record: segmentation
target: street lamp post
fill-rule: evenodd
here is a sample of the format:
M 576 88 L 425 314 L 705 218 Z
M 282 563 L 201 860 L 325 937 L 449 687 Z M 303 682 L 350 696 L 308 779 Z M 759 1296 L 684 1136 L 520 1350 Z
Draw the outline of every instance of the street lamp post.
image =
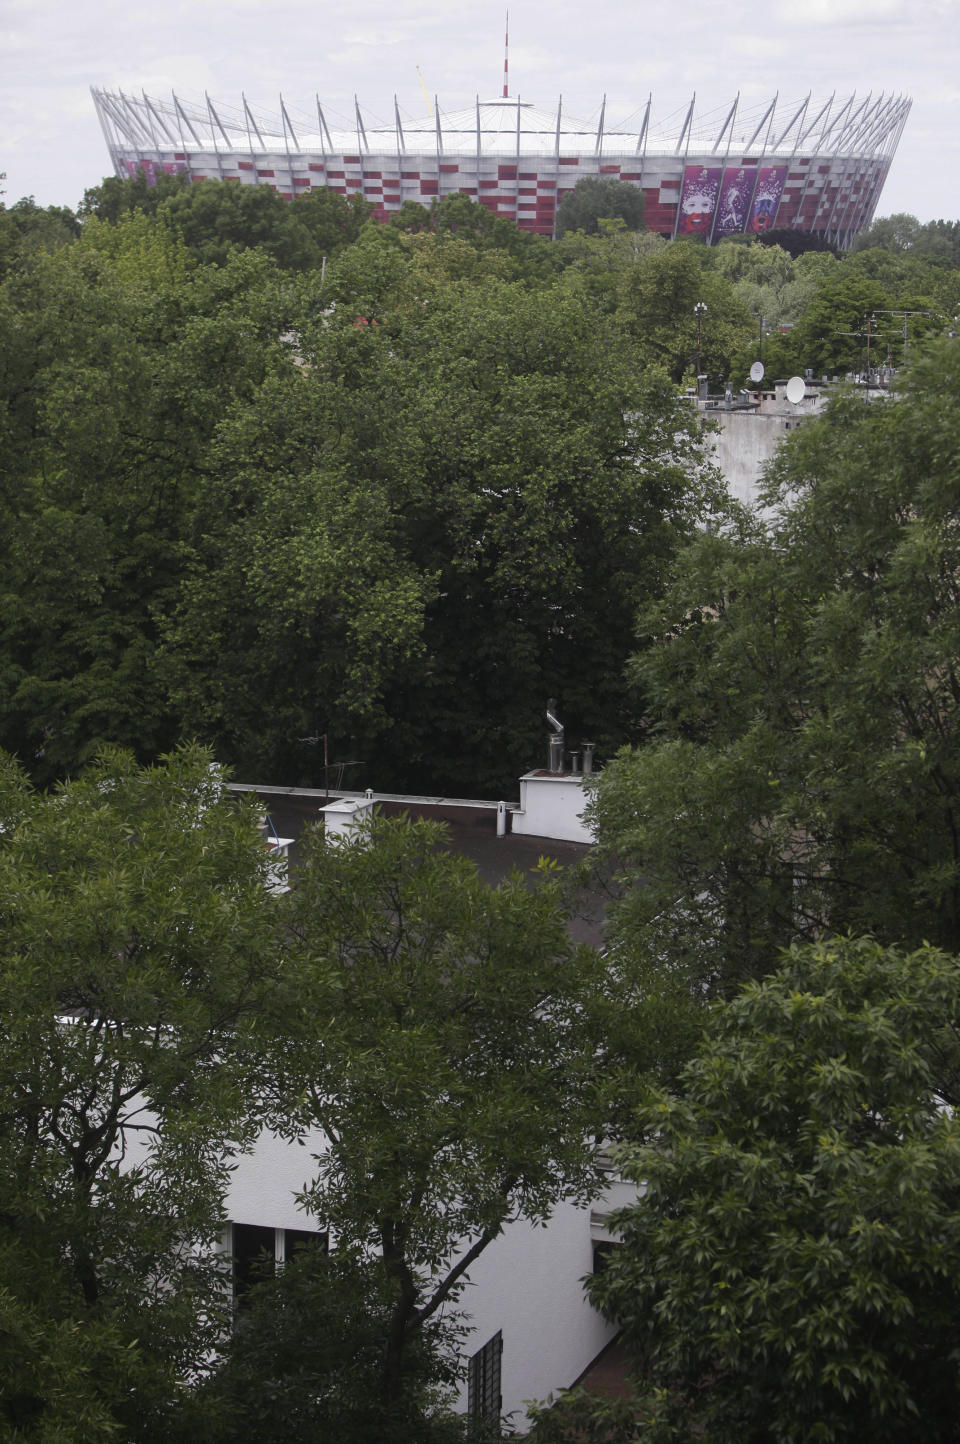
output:
M 697 321 L 697 383 L 699 388 L 699 380 L 701 372 L 701 354 L 702 322 L 707 310 L 706 304 L 702 301 L 698 301 L 693 308 Z

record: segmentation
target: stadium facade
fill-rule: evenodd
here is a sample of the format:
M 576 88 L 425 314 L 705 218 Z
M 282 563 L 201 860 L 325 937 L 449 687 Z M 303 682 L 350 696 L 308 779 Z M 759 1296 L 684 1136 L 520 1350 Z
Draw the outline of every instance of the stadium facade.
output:
M 548 112 L 506 94 L 448 114 L 435 101 L 428 121 L 403 120 L 395 99 L 392 125 L 365 120 L 357 103 L 350 124 L 328 118 L 319 99 L 308 114 L 292 113 L 281 97 L 278 115 L 255 114 L 243 96 L 239 109 L 205 97 L 203 104 L 93 89 L 93 98 L 117 176 L 186 172 L 192 180 L 214 178 L 246 184 L 267 184 L 288 197 L 323 187 L 344 195 L 359 194 L 374 205 L 377 218 L 387 220 L 408 200 L 429 206 L 434 199 L 461 192 L 526 230 L 554 236 L 559 204 L 584 177 L 620 179 L 644 191 L 646 227 L 667 236 L 698 235 L 713 243 L 727 236 L 787 227 L 818 235 L 844 249 L 871 220 L 911 106 L 906 96 L 830 97 L 743 107 L 738 96 L 729 109 L 697 114 L 694 100 L 663 122 L 654 119 L 651 100 L 615 129 L 607 127 L 605 99 L 595 122 L 581 123 L 565 115 L 562 102 Z

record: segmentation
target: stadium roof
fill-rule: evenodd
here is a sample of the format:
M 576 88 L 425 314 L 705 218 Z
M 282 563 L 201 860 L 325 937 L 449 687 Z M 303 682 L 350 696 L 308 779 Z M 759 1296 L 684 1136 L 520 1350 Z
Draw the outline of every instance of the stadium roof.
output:
M 595 119 L 580 120 L 564 112 L 562 99 L 549 111 L 516 97 L 497 98 L 448 112 L 435 99 L 430 115 L 404 116 L 396 102 L 390 121 L 362 111 L 358 102 L 351 118 L 326 110 L 319 97 L 307 112 L 286 104 L 281 96 L 277 113 L 253 109 L 242 95 L 239 107 L 204 96 L 202 102 L 93 90 L 111 149 L 118 145 L 135 148 L 176 146 L 245 151 L 408 153 L 495 154 L 624 154 L 739 153 L 754 149 L 773 156 L 804 149 L 831 154 L 875 155 L 892 151 L 912 103 L 902 95 L 801 97 L 741 105 L 739 95 L 729 105 L 696 111 L 696 98 L 662 117 L 653 113 L 652 98 L 614 124 L 607 124 L 605 97 Z

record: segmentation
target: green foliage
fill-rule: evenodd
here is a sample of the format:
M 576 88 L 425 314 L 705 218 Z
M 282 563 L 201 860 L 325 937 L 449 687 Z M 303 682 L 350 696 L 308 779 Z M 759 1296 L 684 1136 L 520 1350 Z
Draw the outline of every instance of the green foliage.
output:
M 347 197 L 324 187 L 316 187 L 296 197 L 290 204 L 295 222 L 305 228 L 313 245 L 313 265 L 318 264 L 320 259 L 337 254 L 357 240 L 373 210 L 372 204 L 355 193 Z
M 811 366 L 815 375 L 857 372 L 866 369 L 869 329 L 871 367 L 889 362 L 900 367 L 919 340 L 943 333 L 939 298 L 924 289 L 937 275 L 917 262 L 875 250 L 861 253 L 821 273 L 820 279 L 790 336 L 770 346 L 770 362 L 777 375 L 788 375 Z M 896 309 L 921 313 L 908 319 L 906 358 L 903 343 L 903 318 L 888 313 Z
M 960 262 L 960 222 L 931 221 L 923 225 L 914 215 L 898 213 L 877 220 L 859 234 L 852 249 L 856 253 L 875 248 L 880 248 L 892 254 L 909 254 L 940 265 L 956 267 Z
M 122 284 L 141 284 L 154 288 L 185 286 L 195 263 L 180 234 L 173 226 L 166 211 L 154 217 L 140 210 L 121 215 L 116 222 L 108 223 L 92 215 L 85 220 L 80 242 L 81 249 L 88 249 L 109 258 L 112 272 Z
M 157 647 L 160 625 L 178 590 L 180 553 L 201 488 L 202 460 L 215 420 L 235 398 L 252 389 L 271 367 L 291 367 L 289 352 L 280 342 L 287 304 L 274 268 L 262 256 L 239 256 L 223 269 L 196 272 L 178 283 L 182 259 L 178 246 L 136 216 L 114 228 L 113 258 L 86 241 L 39 259 L 0 288 L 0 387 L 5 401 L 0 430 L 0 742 L 29 761 L 39 779 L 47 781 L 81 765 L 103 741 L 125 744 L 147 759 L 173 743 L 179 731 Z
M 794 950 L 777 971 L 714 1014 L 702 1047 L 682 1076 L 680 1093 L 653 1092 L 635 1122 L 646 1142 L 623 1149 L 620 1162 L 644 1194 L 615 1218 L 623 1242 L 606 1271 L 591 1282 L 591 1296 L 624 1330 L 646 1414 L 642 1439 L 881 1441 L 953 1440 L 956 1436 L 960 1284 L 960 1129 L 953 1111 L 959 1081 L 956 1030 L 960 1000 L 960 960 L 928 948 L 909 956 L 868 941 L 843 941 Z
M 601 233 L 601 220 L 620 218 L 629 230 L 641 230 L 644 219 L 644 196 L 640 187 L 612 178 L 585 178 L 578 181 L 574 190 L 563 199 L 557 211 L 557 231 L 560 236 L 580 230 L 593 235 Z
M 800 268 L 781 247 L 762 245 L 754 239 L 745 245 L 723 241 L 711 251 L 712 262 L 717 271 L 733 284 L 737 298 L 748 307 L 756 322 L 758 332 L 761 323 L 766 331 L 784 325 L 794 325 L 804 312 L 816 290 L 816 277 L 811 267 Z M 810 252 L 814 257 L 823 253 Z
M 101 227 L 121 227 L 141 215 L 139 234 L 151 236 L 154 218 L 164 234 L 172 227 L 195 261 L 222 265 L 234 251 L 261 247 L 282 269 L 299 270 L 319 266 L 323 257 L 332 255 L 355 241 L 374 207 L 357 195 L 346 197 L 320 187 L 288 201 L 268 184 L 251 186 L 208 179 L 193 185 L 185 175 L 148 177 L 142 172 L 126 180 L 111 177 L 86 193 L 80 210 L 87 230 L 93 224 L 97 249 L 114 249 Z
M 655 1015 L 673 1019 L 663 1057 L 669 1071 L 687 1046 L 704 998 L 764 972 L 779 946 L 831 930 L 874 933 L 882 942 L 960 950 L 960 755 L 957 662 L 960 653 L 956 477 L 958 384 L 953 341 L 931 350 L 896 400 L 869 406 L 850 396 L 787 442 L 770 472 L 767 500 L 779 513 L 767 526 L 744 523 L 739 531 L 699 538 L 682 558 L 665 597 L 641 619 L 645 645 L 631 668 L 648 701 L 651 739 L 645 748 L 622 753 L 601 776 L 593 812 L 604 852 L 618 861 L 624 892 L 615 906 L 614 952 L 636 973 Z
M 210 1252 L 222 1226 L 222 1201 L 232 1157 L 252 1128 L 249 1051 L 250 1024 L 269 984 L 277 949 L 263 849 L 249 813 L 224 800 L 207 754 L 189 750 L 154 768 L 140 769 L 125 754 L 108 753 L 83 778 L 47 795 L 35 793 L 11 761 L 4 759 L 0 787 L 0 1262 L 4 1327 L 0 1334 L 0 1412 L 5 1436 L 34 1441 L 165 1440 L 168 1410 L 189 1376 L 200 1370 L 224 1323 L 224 1283 Z
M 641 376 L 637 346 L 618 332 L 601 254 L 578 257 L 558 283 L 536 278 L 545 243 L 502 252 L 461 197 L 442 214 L 443 234 L 415 236 L 371 226 L 327 268 L 291 285 L 265 256 L 234 250 L 224 266 L 195 265 L 165 202 L 153 217 L 136 210 L 111 223 L 89 216 L 82 241 L 11 277 L 0 294 L 2 418 L 0 652 L 1 741 L 29 761 L 40 781 L 61 775 L 111 739 L 154 757 L 183 732 L 204 738 L 237 766 L 309 782 L 312 761 L 295 739 L 327 731 L 340 755 L 367 757 L 379 746 L 378 784 L 504 793 L 538 749 L 544 697 L 559 696 L 570 723 L 608 751 L 630 734 L 622 672 L 635 608 L 658 589 L 664 565 L 707 501 L 710 483 L 698 462 L 693 425 L 661 378 Z M 630 247 L 580 238 L 580 245 L 608 246 L 622 274 L 634 263 Z M 173 199 L 191 205 L 200 186 Z
M 73 242 L 81 229 L 76 218 L 66 207 L 39 207 L 32 197 L 24 197 L 9 208 L 0 203 L 0 280 L 16 268 L 29 263 L 30 258 L 44 252 L 58 249 Z
M 79 210 L 79 218 L 94 217 L 101 221 L 113 224 L 139 210 L 146 214 L 153 214 L 170 198 L 179 196 L 190 189 L 190 177 L 185 173 L 149 177 L 140 167 L 135 176 L 123 179 L 114 176 L 106 177 L 100 185 L 86 189 Z
M 299 211 L 270 186 L 254 186 L 210 180 L 205 181 L 178 191 L 163 202 L 162 211 L 181 235 L 186 246 L 200 262 L 222 265 L 234 250 L 260 247 L 283 269 L 303 269 L 320 262 L 313 238 Z M 314 212 L 310 212 L 311 219 L 319 219 Z
M 575 1387 L 544 1403 L 530 1406 L 529 1415 L 532 1425 L 527 1436 L 533 1444 L 634 1444 L 643 1437 L 643 1411 L 638 1400 L 631 1398 L 610 1398 Z
M 899 307 L 930 313 L 907 321 L 908 351 L 960 308 L 960 270 L 876 248 L 845 259 L 726 242 L 714 250 L 625 230 L 614 216 L 601 237 L 576 232 L 555 243 L 524 233 L 464 195 L 451 196 L 398 227 L 367 224 L 367 204 L 320 188 L 287 202 L 270 188 L 139 176 L 89 193 L 75 245 L 76 220 L 23 203 L 0 213 L 0 237 L 13 236 L 9 276 L 0 294 L 0 742 L 26 759 L 40 781 L 63 775 L 111 740 L 153 758 L 183 735 L 200 736 L 245 771 L 306 783 L 319 781 L 314 753 L 296 739 L 327 732 L 336 756 L 377 760 L 377 786 L 505 795 L 538 752 L 543 699 L 557 696 L 569 728 L 608 755 L 636 731 L 646 705 L 621 679 L 637 610 L 657 596 L 674 553 L 714 503 L 694 429 L 661 372 L 681 383 L 697 361 L 696 304 L 704 302 L 699 356 L 715 387 L 742 375 L 757 356 L 759 328 L 797 320 L 793 333 L 763 343 L 769 373 L 847 368 L 864 360 L 864 316 L 876 311 L 873 359 L 901 358 Z
M 289 1026 L 274 1067 L 275 1128 L 290 1137 L 318 1128 L 329 1142 L 303 1195 L 307 1208 L 331 1228 L 338 1249 L 374 1254 L 382 1260 L 390 1308 L 383 1338 L 379 1398 L 389 1410 L 402 1398 L 405 1350 L 427 1325 L 436 1328 L 465 1285 L 471 1264 L 513 1217 L 542 1223 L 561 1198 L 588 1198 L 598 1186 L 599 1173 L 590 1140 L 603 1126 L 593 1011 L 606 986 L 600 957 L 570 942 L 557 879 L 548 868 L 529 880 L 517 874 L 493 889 L 482 881 L 473 862 L 442 849 L 443 829 L 435 823 L 374 819 L 349 840 L 313 835 L 287 904 L 293 945 L 284 971 L 292 1006 L 280 1003 Z
M 313 409 L 319 387 L 305 377 L 297 395 L 279 382 L 264 387 L 250 411 L 221 429 L 198 516 L 198 539 L 185 550 L 180 599 L 167 629 L 165 652 L 174 702 L 187 727 L 216 741 L 219 751 L 242 767 L 282 775 L 306 764 L 296 738 L 327 729 L 370 746 L 390 721 L 384 695 L 394 675 L 422 655 L 423 614 L 434 588 L 398 547 L 397 528 L 383 484 L 353 474 L 327 447 L 324 408 Z M 294 454 L 276 435 L 296 428 L 298 449 Z M 307 438 L 315 438 L 316 452 L 310 457 Z
M 688 372 L 696 372 L 698 326 L 694 307 L 702 302 L 706 307 L 700 327 L 700 372 L 710 375 L 712 386 L 722 386 L 731 373 L 732 358 L 755 328 L 747 308 L 723 273 L 713 265 L 708 248 L 688 240 L 655 249 L 639 258 L 625 274 L 620 288 L 618 320 L 628 335 L 634 338 L 642 356 L 651 364 L 663 366 L 676 383 Z
M 658 589 L 664 564 L 713 494 L 698 452 L 695 424 L 661 376 L 638 377 L 632 350 L 575 287 L 503 282 L 476 268 L 477 251 L 462 237 L 408 237 L 372 227 L 329 271 L 325 285 L 303 286 L 296 379 L 277 375 L 221 425 L 209 455 L 213 477 L 166 650 L 176 668 L 180 712 L 190 730 L 229 742 L 226 753 L 237 765 L 278 776 L 311 765 L 295 738 L 328 731 L 356 756 L 377 754 L 377 786 L 506 795 L 540 746 L 544 698 L 558 696 L 569 724 L 608 749 L 628 735 L 621 665 L 629 651 L 635 607 Z
M 435 243 L 420 251 L 420 260 L 429 257 L 430 265 L 442 267 L 452 280 L 476 273 L 481 260 L 488 274 L 535 283 L 552 275 L 559 269 L 557 254 L 548 239 L 522 230 L 514 223 L 462 193 L 457 193 L 432 202 L 429 208 L 408 200 L 390 217 L 389 227 L 412 236 L 427 235 L 448 242 L 454 239 L 461 244 L 455 247 Z
M 455 1375 L 455 1360 L 449 1352 L 452 1330 L 426 1327 L 404 1355 L 401 1398 L 387 1410 L 381 1398 L 383 1340 L 389 1326 L 392 1298 L 381 1264 L 342 1249 L 331 1255 L 308 1250 L 287 1263 L 277 1278 L 254 1285 L 237 1320 L 222 1363 L 204 1391 L 204 1406 L 215 1422 L 208 1437 L 216 1444 L 241 1444 L 252 1437 L 260 1444 L 311 1444 L 320 1439 L 334 1439 L 345 1444 L 365 1444 L 373 1439 L 388 1444 L 455 1444 L 471 1437 L 467 1420 L 451 1415 L 441 1402 Z

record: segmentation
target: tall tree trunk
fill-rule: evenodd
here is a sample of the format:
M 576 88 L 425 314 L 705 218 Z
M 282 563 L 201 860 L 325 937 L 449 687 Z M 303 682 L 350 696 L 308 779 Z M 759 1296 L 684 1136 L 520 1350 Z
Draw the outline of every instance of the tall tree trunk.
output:
M 386 1342 L 382 1381 L 382 1398 L 386 1409 L 393 1409 L 403 1395 L 403 1358 L 412 1320 L 416 1313 L 417 1293 L 414 1280 L 406 1261 L 403 1242 L 405 1230 L 391 1220 L 385 1220 L 381 1226 L 381 1238 L 382 1254 L 387 1273 L 397 1290 Z

